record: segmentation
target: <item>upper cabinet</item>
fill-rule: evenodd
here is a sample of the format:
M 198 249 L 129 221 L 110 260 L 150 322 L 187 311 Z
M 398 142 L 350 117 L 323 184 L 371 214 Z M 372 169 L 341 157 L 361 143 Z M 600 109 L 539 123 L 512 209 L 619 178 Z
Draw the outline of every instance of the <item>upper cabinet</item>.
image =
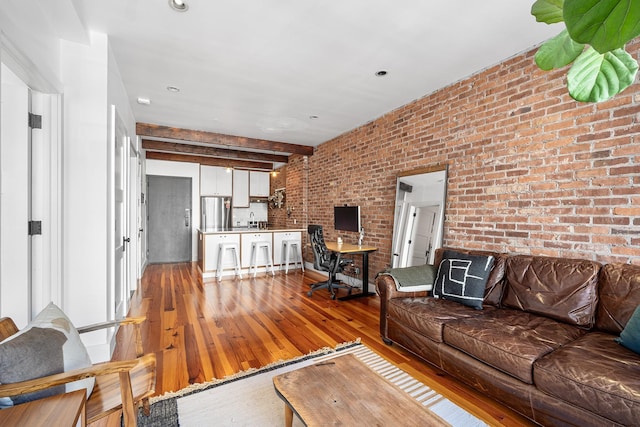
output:
M 249 207 L 249 171 L 245 170 L 233 170 L 233 197 L 232 199 L 233 207 Z
M 200 194 L 203 196 L 232 196 L 233 192 L 232 183 L 232 175 L 231 170 L 227 170 L 227 168 L 221 167 L 200 165 Z
M 255 197 L 268 197 L 270 194 L 270 172 L 264 172 L 250 171 L 249 176 L 249 192 L 250 196 Z

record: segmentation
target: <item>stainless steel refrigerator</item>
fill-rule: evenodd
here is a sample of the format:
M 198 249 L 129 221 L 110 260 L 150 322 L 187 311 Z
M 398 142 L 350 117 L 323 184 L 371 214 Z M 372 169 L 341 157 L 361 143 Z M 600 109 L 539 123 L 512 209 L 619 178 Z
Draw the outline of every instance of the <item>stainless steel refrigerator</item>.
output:
M 201 197 L 201 229 L 206 231 L 213 230 L 227 230 L 232 228 L 232 208 L 231 197 L 215 197 L 207 196 L 205 197 Z

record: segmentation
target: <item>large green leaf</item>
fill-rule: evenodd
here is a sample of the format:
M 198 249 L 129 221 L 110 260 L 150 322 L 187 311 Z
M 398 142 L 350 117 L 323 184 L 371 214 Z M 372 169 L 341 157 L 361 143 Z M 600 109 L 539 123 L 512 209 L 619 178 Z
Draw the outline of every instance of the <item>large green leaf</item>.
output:
M 626 43 L 640 34 L 640 0 L 565 0 L 563 17 L 570 35 L 575 41 L 585 44 L 589 44 L 599 52 L 604 53 L 619 48 L 623 48 Z
M 568 73 L 567 82 L 569 93 L 575 100 L 583 102 L 600 102 L 606 100 L 619 93 L 634 82 L 638 68 L 638 64 L 634 58 L 621 48 L 602 54 L 598 53 L 595 49 L 589 48 L 578 57 Z
M 531 14 L 536 17 L 536 22 L 543 22 L 549 24 L 557 23 L 563 21 L 563 6 L 564 0 L 536 0 L 531 9 Z
M 535 55 L 535 61 L 539 68 L 546 71 L 553 69 L 564 67 L 574 61 L 581 53 L 584 49 L 584 45 L 573 41 L 565 28 L 560 34 L 545 42 L 538 50 Z

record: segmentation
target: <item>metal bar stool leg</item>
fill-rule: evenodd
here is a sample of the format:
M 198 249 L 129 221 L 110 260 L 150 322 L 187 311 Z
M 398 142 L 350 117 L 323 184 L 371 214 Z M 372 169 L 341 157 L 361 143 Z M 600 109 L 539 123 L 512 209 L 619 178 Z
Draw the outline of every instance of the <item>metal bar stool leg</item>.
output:
M 272 276 L 275 276 L 274 266 L 273 263 L 271 251 L 271 244 L 267 242 L 268 243 L 263 246 L 264 247 L 266 254 L 268 266 L 270 267 L 270 269 Z

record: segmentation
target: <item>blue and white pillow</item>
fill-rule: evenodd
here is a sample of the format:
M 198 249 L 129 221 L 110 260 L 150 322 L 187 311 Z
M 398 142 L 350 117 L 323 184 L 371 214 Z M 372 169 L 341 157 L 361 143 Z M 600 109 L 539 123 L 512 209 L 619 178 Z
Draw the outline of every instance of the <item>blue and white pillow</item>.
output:
M 489 275 L 493 265 L 494 257 L 490 256 L 465 254 L 454 251 L 448 250 L 444 251 L 433 290 L 434 297 L 452 300 L 477 309 L 483 309 L 484 294 Z

